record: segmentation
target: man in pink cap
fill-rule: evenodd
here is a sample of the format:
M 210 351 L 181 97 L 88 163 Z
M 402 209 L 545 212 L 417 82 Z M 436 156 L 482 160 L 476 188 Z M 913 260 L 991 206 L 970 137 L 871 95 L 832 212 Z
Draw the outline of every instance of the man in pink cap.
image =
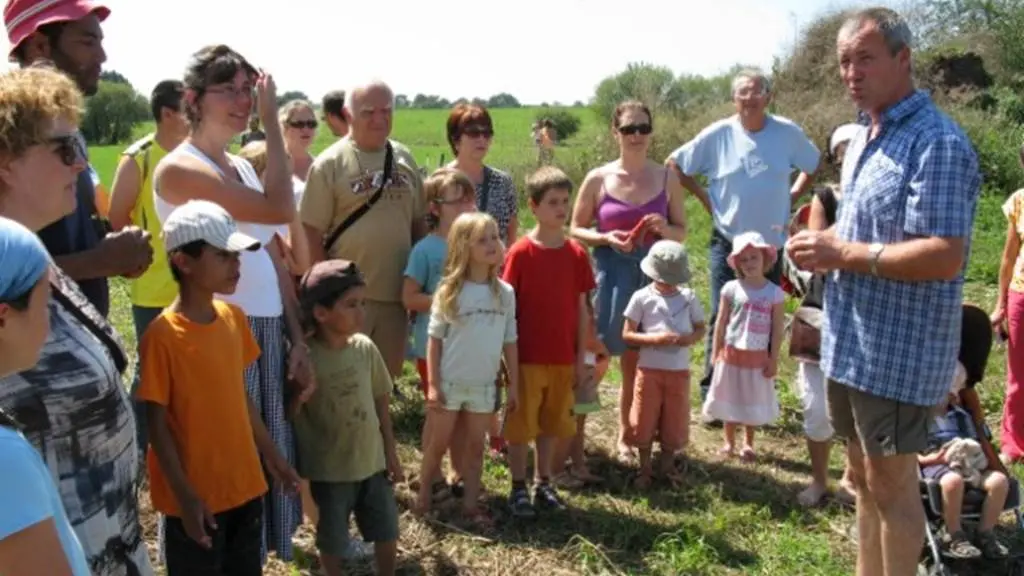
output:
M 86 96 L 95 94 L 106 55 L 102 46 L 103 35 L 100 24 L 110 13 L 108 8 L 87 0 L 8 0 L 4 10 L 4 20 L 11 46 L 10 59 L 25 67 L 48 62 L 72 78 Z M 107 278 L 120 275 L 132 277 L 142 274 L 152 261 L 152 252 L 148 242 L 148 234 L 137 228 L 131 227 L 108 235 L 100 222 L 96 209 L 94 186 L 88 170 L 79 175 L 76 187 L 77 206 L 74 212 L 40 231 L 39 235 L 61 269 L 75 280 L 89 300 L 104 317 L 110 309 Z M 84 140 L 80 140 L 79 154 L 87 158 Z

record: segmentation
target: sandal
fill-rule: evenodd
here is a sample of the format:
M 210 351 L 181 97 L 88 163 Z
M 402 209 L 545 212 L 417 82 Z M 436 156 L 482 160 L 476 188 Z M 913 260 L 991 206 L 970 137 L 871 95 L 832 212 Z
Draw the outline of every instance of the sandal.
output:
M 431 484 L 431 501 L 435 504 L 441 504 L 453 497 L 453 492 L 448 483 L 444 480 L 439 480 Z
M 464 522 L 476 530 L 485 533 L 493 531 L 495 527 L 495 521 L 488 509 L 482 507 L 478 507 L 471 511 L 463 511 L 462 517 Z
M 741 461 L 745 463 L 755 463 L 757 459 L 756 452 L 750 447 L 748 446 L 743 448 L 740 454 Z
M 634 488 L 641 490 L 645 490 L 651 487 L 652 483 L 652 476 L 648 473 L 640 472 L 634 480 L 633 483 Z
M 727 445 L 722 447 L 718 450 L 718 455 L 726 458 L 730 458 L 735 456 L 735 450 L 734 446 Z
M 584 469 L 583 471 L 571 470 L 568 472 L 574 477 L 579 480 L 585 485 L 589 485 L 602 484 L 605 480 L 605 478 L 594 474 L 589 471 L 589 469 Z

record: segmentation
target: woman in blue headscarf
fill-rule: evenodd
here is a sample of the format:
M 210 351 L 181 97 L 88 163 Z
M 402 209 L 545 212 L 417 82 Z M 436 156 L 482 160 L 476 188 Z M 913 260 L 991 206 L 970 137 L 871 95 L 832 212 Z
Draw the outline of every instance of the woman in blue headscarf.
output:
M 86 576 L 90 574 L 81 546 L 71 526 L 48 468 L 38 454 L 17 429 L 17 423 L 0 408 L 0 457 L 4 470 L 0 477 L 0 564 L 0 574 L 37 574 Z M 49 329 L 49 277 L 50 259 L 45 248 L 35 234 L 17 222 L 0 217 L 0 377 L 30 368 L 36 363 Z

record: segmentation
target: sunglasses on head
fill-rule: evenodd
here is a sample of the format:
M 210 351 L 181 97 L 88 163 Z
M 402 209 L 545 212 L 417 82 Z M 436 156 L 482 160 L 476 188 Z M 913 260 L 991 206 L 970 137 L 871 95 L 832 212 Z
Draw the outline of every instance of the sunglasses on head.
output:
M 72 166 L 79 160 L 79 155 L 75 143 L 75 135 L 64 135 L 50 138 L 48 143 L 55 146 L 53 151 L 65 166 Z
M 317 128 L 318 124 L 317 120 L 308 120 L 306 121 L 288 121 L 287 124 L 291 127 L 297 129 L 307 128 L 308 129 L 313 129 Z
M 479 137 L 491 138 L 494 133 L 492 129 L 484 127 L 475 126 L 471 126 L 463 130 L 463 134 L 472 138 Z
M 647 135 L 651 134 L 653 129 L 651 124 L 631 124 L 620 126 L 618 129 L 619 133 L 623 135 L 633 135 L 638 133 L 642 135 Z

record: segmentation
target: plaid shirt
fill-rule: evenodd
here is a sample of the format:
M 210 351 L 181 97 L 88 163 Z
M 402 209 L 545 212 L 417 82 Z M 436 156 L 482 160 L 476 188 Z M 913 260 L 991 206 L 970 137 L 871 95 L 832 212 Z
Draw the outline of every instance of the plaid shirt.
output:
M 849 142 L 842 173 L 843 197 L 836 226 L 837 237 L 850 242 L 893 244 L 919 237 L 956 237 L 965 239 L 965 263 L 954 280 L 908 282 L 839 270 L 829 274 L 825 291 L 825 325 L 822 331 L 822 366 L 828 378 L 869 394 L 901 402 L 925 406 L 936 406 L 949 391 L 960 344 L 963 274 L 970 251 L 970 238 L 981 181 L 976 154 L 960 127 L 937 109 L 925 92 L 916 91 L 884 112 L 878 135 L 868 143 L 868 129 Z

